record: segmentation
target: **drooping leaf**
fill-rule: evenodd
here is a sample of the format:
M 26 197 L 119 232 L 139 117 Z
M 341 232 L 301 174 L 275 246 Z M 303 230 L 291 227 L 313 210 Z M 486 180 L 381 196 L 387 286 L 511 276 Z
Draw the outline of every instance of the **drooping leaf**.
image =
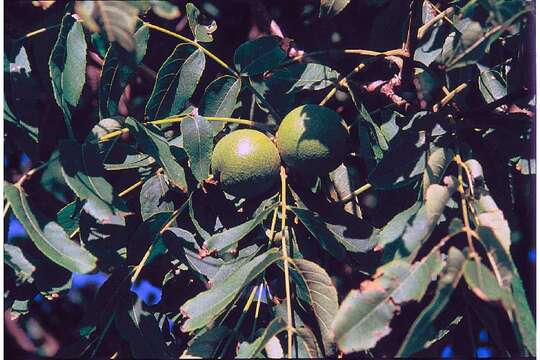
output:
M 4 193 L 15 215 L 22 225 L 29 236 L 40 251 L 46 256 L 54 262 L 72 272 L 86 273 L 92 271 L 96 265 L 96 258 L 86 250 L 71 240 L 61 227 L 57 223 L 44 221 L 40 215 L 32 211 L 26 199 L 26 196 L 22 190 L 4 181 Z
M 242 86 L 241 79 L 227 75 L 218 78 L 209 84 L 201 100 L 199 108 L 199 115 L 211 117 L 230 117 L 233 112 Z M 224 128 L 225 122 L 214 122 L 212 125 L 215 134 Z
M 280 318 L 274 318 L 268 325 L 260 336 L 251 343 L 245 342 L 240 343 L 237 354 L 236 358 L 242 359 L 247 358 L 255 358 L 263 349 L 267 343 L 273 337 L 277 335 L 283 331 L 287 329 L 287 323 Z
M 99 221 L 104 222 L 111 222 L 113 216 L 120 216 L 126 209 L 125 204 L 115 195 L 112 187 L 103 177 L 103 168 L 100 161 L 98 145 L 85 142 L 82 146 L 74 140 L 65 140 L 60 143 L 60 162 L 62 166 L 62 171 L 66 182 L 79 198 L 85 201 L 83 209 Z
M 193 117 L 188 117 L 182 120 L 181 124 L 181 128 L 183 139 L 183 146 L 188 155 L 190 167 L 194 176 L 199 182 L 207 179 L 210 173 L 210 167 L 213 144 L 213 130 L 210 122 L 201 116 L 197 116 Z
M 345 7 L 349 4 L 350 0 L 321 0 L 320 2 L 319 17 L 323 17 L 334 16 L 343 11 Z
M 200 23 L 201 14 L 200 10 L 196 6 L 191 3 L 186 3 L 186 11 L 188 19 L 189 25 L 196 41 L 201 42 L 212 42 L 213 38 L 212 33 L 216 31 L 217 27 L 217 24 L 214 19 L 209 25 L 204 25 Z
M 396 240 L 402 235 L 410 221 L 417 213 L 422 206 L 422 202 L 415 202 L 412 206 L 395 215 L 382 229 L 377 236 L 378 241 L 378 245 L 383 248 L 388 244 L 392 243 Z
M 113 43 L 109 48 L 106 54 L 101 74 L 99 92 L 99 97 L 100 115 L 102 119 L 118 115 L 118 104 L 123 93 L 130 79 L 135 72 L 137 66 L 142 60 L 146 52 L 149 35 L 149 29 L 141 25 L 134 35 L 135 47 L 135 52 L 127 52 L 118 45 Z
M 132 51 L 135 47 L 134 35 L 139 11 L 138 7 L 127 1 L 113 1 L 109 0 L 105 1 L 102 0 L 90 1 L 85 0 L 76 2 L 75 10 L 80 17 L 84 20 L 84 25 L 94 32 L 105 32 L 110 43 L 116 42 L 127 51 Z
M 399 357 L 409 357 L 429 346 L 429 341 L 436 335 L 436 330 L 434 322 L 442 311 L 444 310 L 449 301 L 451 296 L 463 274 L 463 268 L 466 260 L 463 254 L 454 247 L 450 247 L 448 254 L 447 264 L 439 278 L 437 290 L 435 296 L 429 305 L 423 309 L 421 313 L 412 325 L 396 356 Z
M 68 129 L 71 127 L 72 115 L 72 111 L 77 105 L 81 96 L 86 77 L 86 54 L 87 46 L 81 24 L 74 19 L 71 15 L 65 15 L 62 20 L 62 24 L 60 30 L 57 40 L 54 46 L 49 59 L 49 68 L 55 100 L 63 112 Z
M 205 56 L 203 52 L 195 46 L 188 44 L 179 44 L 159 69 L 154 87 L 146 106 L 145 111 L 146 118 L 151 121 L 179 114 L 185 107 L 188 101 L 193 94 L 203 72 L 205 65 Z
M 134 135 L 137 141 L 138 145 L 142 148 L 143 152 L 153 157 L 163 168 L 170 182 L 175 186 L 183 190 L 187 189 L 187 182 L 185 173 L 183 168 L 176 160 L 172 153 L 169 144 L 165 138 L 163 138 L 159 130 L 156 126 L 152 125 L 145 126 L 134 119 L 128 116 L 125 123 L 130 130 L 130 133 Z
M 442 261 L 439 252 L 434 251 L 422 260 L 412 265 L 400 260 L 395 261 L 379 269 L 374 280 L 366 280 L 361 285 L 361 290 L 352 290 L 341 304 L 332 326 L 332 330 L 338 346 L 343 352 L 348 353 L 370 349 L 375 346 L 380 339 L 389 334 L 391 330 L 389 324 L 401 304 L 412 300 L 419 301 L 423 296 L 428 286 L 442 268 Z
M 217 251 L 224 251 L 237 243 L 254 229 L 263 221 L 264 221 L 271 212 L 279 205 L 277 203 L 270 206 L 262 211 L 252 219 L 244 223 L 213 235 L 204 243 L 204 247 L 210 252 Z
M 159 173 L 146 180 L 141 189 L 140 196 L 141 214 L 143 221 L 145 221 L 158 212 L 174 212 L 174 204 L 171 197 L 171 191 L 167 183 L 164 174 Z
M 300 275 L 308 291 L 311 302 L 311 306 L 317 319 L 324 344 L 324 351 L 327 357 L 334 354 L 335 350 L 331 330 L 331 325 L 338 310 L 338 298 L 337 291 L 333 284 L 331 279 L 325 270 L 318 265 L 310 261 L 302 259 L 294 259 L 293 265 Z
M 129 342 L 132 356 L 137 359 L 164 359 L 170 357 L 157 321 L 153 314 L 145 310 L 142 301 L 133 294 L 129 294 L 131 295 L 124 298 L 119 305 L 120 308 L 115 317 L 116 325 L 122 337 Z
M 237 71 L 238 71 L 243 75 L 253 76 L 267 71 L 280 64 L 287 56 L 281 47 L 281 39 L 276 36 L 265 36 L 251 41 L 245 42 L 236 49 L 234 56 L 234 63 Z
M 222 282 L 216 284 L 210 289 L 199 294 L 185 303 L 181 308 L 182 314 L 188 318 L 182 327 L 182 331 L 187 332 L 195 330 L 204 327 L 219 316 L 242 290 L 246 286 L 269 266 L 276 262 L 281 258 L 281 252 L 277 249 L 271 249 L 243 265 Z

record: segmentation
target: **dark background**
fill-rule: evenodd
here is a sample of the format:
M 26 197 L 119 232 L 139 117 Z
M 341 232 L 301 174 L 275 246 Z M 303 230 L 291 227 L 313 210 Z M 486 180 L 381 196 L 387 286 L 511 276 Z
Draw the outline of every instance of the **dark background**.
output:
M 263 0 L 270 17 L 276 20 L 285 36 L 293 39 L 296 47 L 309 52 L 334 48 L 385 50 L 401 47 L 403 31 L 408 13 L 408 1 L 368 1 L 352 0 L 348 7 L 336 18 L 318 19 L 318 1 L 284 0 Z M 79 322 L 85 307 L 106 276 L 93 275 L 89 277 L 78 276 L 68 297 L 52 300 L 37 297 L 31 304 L 32 317 L 26 317 L 13 324 L 15 329 L 5 327 L 5 355 L 9 358 L 28 359 L 38 357 L 21 349 L 20 337 L 13 335 L 17 329 L 41 331 L 41 338 L 35 347 L 38 354 L 53 355 L 55 348 L 65 346 L 76 340 Z M 501 180 L 500 163 L 494 161 L 488 144 L 478 144 L 474 150 L 484 168 L 487 183 L 498 204 L 502 207 L 517 241 L 512 246 L 512 252 L 525 285 L 530 304 L 535 315 L 535 269 L 536 263 L 535 240 L 535 176 L 514 175 L 512 180 L 517 194 L 515 207 L 505 207 L 505 183 Z M 36 162 L 46 160 L 65 132 L 62 116 L 52 97 L 47 61 L 58 32 L 56 28 L 25 41 L 32 66 L 38 77 L 40 95 L 37 100 L 41 116 L 35 120 L 41 126 L 39 154 L 21 154 L 8 144 L 18 139 L 6 139 L 4 158 L 5 179 L 13 183 Z M 265 19 L 254 10 L 252 1 L 216 0 L 212 1 L 193 1 L 200 9 L 213 16 L 219 25 L 214 35 L 214 42 L 208 45 L 209 49 L 230 64 L 235 48 L 246 41 L 255 24 L 264 28 Z M 504 352 L 496 347 L 484 325 L 470 309 L 475 306 L 486 307 L 484 303 L 471 303 L 456 291 L 450 306 L 456 309 L 466 308 L 465 317 L 452 332 L 422 355 L 429 356 L 505 356 Z M 46 11 L 31 5 L 31 1 L 5 1 L 4 30 L 6 43 L 36 29 L 60 23 L 66 1 L 58 1 Z M 155 71 L 176 45 L 176 39 L 152 31 L 144 63 Z M 377 205 L 373 212 L 381 215 L 380 226 L 399 210 L 404 208 L 403 199 L 398 190 L 384 193 L 373 192 Z M 83 135 L 96 123 L 95 108 L 90 91 L 86 89 L 82 108 L 78 111 L 76 132 Z M 348 73 L 360 61 L 354 56 L 325 58 L 324 62 L 344 74 Z M 32 193 L 31 179 L 26 188 L 38 203 L 46 203 L 50 214 L 54 215 L 63 204 L 43 192 Z M 510 325 L 503 315 L 494 318 L 505 342 L 511 348 L 513 335 Z M 388 78 L 389 64 L 371 67 L 370 72 L 362 75 L 365 81 Z M 137 292 L 151 304 L 160 297 L 160 290 L 145 283 Z M 212 61 L 207 61 L 207 66 L 200 84 L 207 84 L 223 70 Z M 153 84 L 143 78 L 133 90 L 133 97 L 149 95 Z M 406 331 L 420 309 L 418 305 L 404 307 L 404 312 L 411 312 L 411 318 L 400 321 L 401 331 Z M 150 13 L 147 20 L 173 30 L 183 17 L 172 21 L 166 21 Z M 334 107 L 340 107 L 345 117 L 355 111 L 347 98 L 330 103 Z M 11 217 L 11 229 L 6 241 L 26 235 Z M 386 99 L 374 97 L 365 101 L 369 111 L 387 103 Z M 532 30 L 527 48 L 534 55 Z M 195 103 L 202 94 L 205 86 L 200 86 L 194 97 Z M 180 33 L 191 37 L 187 25 Z M 530 64 L 531 75 L 535 72 L 532 55 Z M 141 110 L 136 105 L 129 110 L 135 114 Z M 184 1 L 174 1 L 183 11 Z M 447 5 L 443 0 L 439 5 L 443 8 Z

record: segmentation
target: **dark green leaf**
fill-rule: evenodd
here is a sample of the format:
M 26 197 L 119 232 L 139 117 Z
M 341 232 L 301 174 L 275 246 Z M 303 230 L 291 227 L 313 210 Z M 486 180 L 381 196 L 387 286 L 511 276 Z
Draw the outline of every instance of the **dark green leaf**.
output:
M 435 296 L 431 302 L 421 313 L 412 325 L 396 356 L 399 357 L 409 357 L 429 346 L 429 341 L 436 335 L 436 330 L 434 323 L 437 318 L 447 305 L 451 296 L 463 274 L 463 268 L 466 260 L 463 254 L 454 247 L 449 248 L 447 263 L 439 279 L 438 286 Z
M 216 284 L 210 289 L 199 294 L 185 303 L 181 308 L 182 314 L 188 318 L 182 327 L 183 332 L 192 331 L 203 327 L 207 325 L 225 311 L 227 307 L 241 291 L 246 286 L 268 267 L 277 261 L 281 258 L 281 252 L 277 249 L 272 249 L 258 256 L 249 262 L 243 265 L 222 282 Z
M 81 200 L 85 201 L 83 209 L 99 221 L 104 222 L 111 222 L 113 216 L 117 216 L 122 215 L 126 208 L 123 202 L 115 195 L 112 187 L 103 177 L 103 168 L 100 160 L 98 147 L 96 144 L 84 143 L 82 146 L 74 140 L 65 140 L 60 143 L 60 160 L 64 177 L 69 186 Z
M 61 227 L 65 230 L 67 234 L 71 234 L 79 228 L 79 221 L 81 213 L 82 208 L 82 204 L 79 200 L 75 200 L 64 207 L 57 213 L 56 220 Z
M 350 0 L 321 0 L 320 2 L 319 17 L 335 16 L 339 13 L 349 4 Z
M 158 72 L 156 81 L 151 95 L 146 106 L 145 113 L 147 119 L 151 121 L 178 114 L 184 109 L 188 101 L 193 94 L 203 72 L 205 65 L 205 56 L 203 52 L 195 46 L 188 44 L 180 44 L 165 61 Z
M 202 98 L 200 103 L 199 112 L 202 116 L 215 117 L 230 117 L 233 112 L 242 86 L 241 79 L 227 75 L 216 79 L 208 85 Z M 217 134 L 224 126 L 226 122 L 215 122 L 212 126 L 214 129 L 214 134 Z
M 4 181 L 4 191 L 14 213 L 36 246 L 43 254 L 56 263 L 72 272 L 85 273 L 92 271 L 96 265 L 96 258 L 86 250 L 73 242 L 59 225 L 54 222 L 44 222 L 39 215 L 34 215 L 26 199 L 26 195 L 18 188 Z
M 231 333 L 231 329 L 224 326 L 220 326 L 211 329 L 198 336 L 194 337 L 191 343 L 181 356 L 181 358 L 214 358 L 219 355 L 218 350 L 225 342 L 227 338 Z
M 234 63 L 237 70 L 242 74 L 252 76 L 265 72 L 280 64 L 287 56 L 281 47 L 281 39 L 276 36 L 266 36 L 250 41 L 244 43 L 237 48 L 234 55 Z
M 507 91 L 506 82 L 498 71 L 493 70 L 489 70 L 481 73 L 478 79 L 479 88 L 486 103 L 490 103 L 499 99 L 507 95 Z
M 439 252 L 435 251 L 413 265 L 397 260 L 377 270 L 379 276 L 373 280 L 366 280 L 361 285 L 361 290 L 352 290 L 342 303 L 332 325 L 332 330 L 339 348 L 346 353 L 371 349 L 375 346 L 380 339 L 389 334 L 391 330 L 389 326 L 390 322 L 399 309 L 399 305 L 413 300 L 420 301 L 431 282 L 442 268 L 442 260 Z
M 208 25 L 204 25 L 200 23 L 201 14 L 200 10 L 196 6 L 189 2 L 186 6 L 186 11 L 188 19 L 189 25 L 196 41 L 201 42 L 212 42 L 213 38 L 212 33 L 217 29 L 217 25 L 214 20 Z
M 134 33 L 136 29 L 137 17 L 140 8 L 127 1 L 94 0 L 92 1 L 79 1 L 75 3 L 75 10 L 80 17 L 84 20 L 84 25 L 94 32 L 105 32 L 109 42 L 116 42 L 127 51 L 132 51 L 135 47 Z
M 163 174 L 159 173 L 146 180 L 141 189 L 140 196 L 141 214 L 143 221 L 145 221 L 155 214 L 161 212 L 174 212 L 174 204 L 171 198 L 171 191 Z
M 170 357 L 167 350 L 162 334 L 157 321 L 153 314 L 147 311 L 143 307 L 142 300 L 138 299 L 134 294 L 130 294 L 131 296 L 125 297 L 121 303 L 115 318 L 117 327 L 122 337 L 129 342 L 132 356 L 137 359 L 165 359 Z
M 134 33 L 135 47 L 135 52 L 127 52 L 119 46 L 115 44 L 110 46 L 105 57 L 100 79 L 99 96 L 100 114 L 101 118 L 107 118 L 113 116 L 118 115 L 118 104 L 123 93 L 130 79 L 135 72 L 137 66 L 142 60 L 146 52 L 149 35 L 149 28 L 142 26 Z
M 324 357 L 322 353 L 319 348 L 317 340 L 313 332 L 309 328 L 305 327 L 295 327 L 296 335 L 297 335 L 296 339 L 299 345 L 298 348 L 298 358 L 322 358 Z
M 338 297 L 336 289 L 333 284 L 331 279 L 327 273 L 323 268 L 316 264 L 307 260 L 299 259 L 294 259 L 293 265 L 299 273 L 308 291 L 313 311 L 317 319 L 322 337 L 325 349 L 324 349 L 326 356 L 332 355 L 335 351 L 330 328 L 333 320 L 338 310 Z
M 279 82 L 283 82 L 283 86 L 287 89 L 286 92 L 291 93 L 298 92 L 302 90 L 320 90 L 337 83 L 339 77 L 339 73 L 330 67 L 321 64 L 313 63 L 306 64 L 294 64 L 283 69 L 280 69 L 273 72 L 270 77 L 273 81 Z
M 318 214 L 310 210 L 293 207 L 291 209 L 312 235 L 319 240 L 322 247 L 338 260 L 343 260 L 345 254 L 345 250 L 352 252 L 365 252 L 372 248 L 374 244 L 374 238 L 370 235 L 365 238 L 359 238 L 355 236 L 347 235 L 347 225 L 328 223 Z
M 207 250 L 211 252 L 216 251 L 224 251 L 235 245 L 239 241 L 251 232 L 256 227 L 279 205 L 277 203 L 270 206 L 262 211 L 252 219 L 244 223 L 213 235 L 206 241 L 204 245 Z
M 176 160 L 171 151 L 169 144 L 165 138 L 163 138 L 159 130 L 156 126 L 152 125 L 145 126 L 134 119 L 130 117 L 128 117 L 125 124 L 130 129 L 130 133 L 134 135 L 138 144 L 143 150 L 143 152 L 153 157 L 163 168 L 170 182 L 175 186 L 183 190 L 187 189 L 187 183 L 185 173 L 183 168 Z
M 210 173 L 210 167 L 213 144 L 213 130 L 211 125 L 203 116 L 197 116 L 193 117 L 188 117 L 182 120 L 181 125 L 181 130 L 183 138 L 183 147 L 188 155 L 190 167 L 193 174 L 199 182 L 207 179 Z
M 49 70 L 55 99 L 60 108 L 62 109 L 68 128 L 71 126 L 72 112 L 77 105 L 79 101 L 86 78 L 86 52 L 87 48 L 82 25 L 78 22 L 70 15 L 65 15 L 63 19 L 58 38 L 53 48 L 49 61 Z
M 239 346 L 236 358 L 255 358 L 260 353 L 271 338 L 279 334 L 287 328 L 287 323 L 280 318 L 274 318 L 268 325 L 264 330 L 264 331 L 257 339 L 250 343 L 246 342 L 242 342 Z
M 481 299 L 485 301 L 490 301 L 507 303 L 509 301 L 509 295 L 499 284 L 493 272 L 483 264 L 470 259 L 465 263 L 464 272 L 464 277 L 470 289 Z

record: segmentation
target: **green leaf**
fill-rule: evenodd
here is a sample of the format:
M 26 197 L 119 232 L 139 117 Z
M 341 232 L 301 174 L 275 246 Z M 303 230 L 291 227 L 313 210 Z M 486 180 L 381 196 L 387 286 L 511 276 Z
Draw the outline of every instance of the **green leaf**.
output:
M 116 44 L 112 44 L 107 51 L 102 68 L 99 91 L 99 101 L 100 115 L 102 119 L 117 115 L 119 114 L 118 109 L 118 104 L 123 93 L 130 79 L 135 72 L 137 66 L 143 59 L 147 49 L 147 44 L 149 37 L 149 28 L 142 26 L 134 33 L 135 47 L 135 52 L 127 52 L 122 48 Z
M 141 218 L 145 221 L 155 214 L 161 212 L 173 212 L 175 209 L 171 197 L 170 189 L 163 174 L 159 173 L 145 181 L 141 189 L 140 198 Z
M 464 277 L 469 287 L 478 297 L 484 301 L 490 301 L 507 303 L 509 301 L 508 294 L 499 284 L 493 272 L 483 264 L 470 259 L 465 263 L 464 272 Z
M 276 336 L 282 332 L 287 329 L 287 323 L 280 318 L 274 318 L 268 325 L 261 335 L 251 343 L 245 342 L 240 343 L 237 354 L 236 358 L 244 359 L 247 358 L 255 358 L 263 349 L 268 342 L 272 337 Z
M 439 221 L 448 202 L 453 194 L 457 189 L 457 179 L 450 176 L 445 178 L 445 185 L 434 184 L 429 186 L 424 204 L 418 211 L 412 221 L 407 221 L 407 225 L 400 238 L 386 245 L 385 249 L 383 263 L 393 259 L 401 258 L 414 259 L 421 247 L 429 238 Z
M 4 263 L 8 265 L 14 271 L 16 278 L 16 284 L 19 285 L 25 282 L 33 283 L 33 274 L 36 268 L 25 256 L 20 247 L 10 244 L 5 243 L 4 246 Z
M 61 227 L 67 232 L 65 233 L 71 234 L 79 228 L 79 221 L 81 213 L 82 208 L 82 204 L 79 200 L 75 200 L 64 207 L 57 213 L 56 220 Z
M 334 16 L 343 11 L 345 7 L 349 4 L 350 0 L 321 0 L 320 3 L 319 16 L 320 18 L 325 17 Z
M 298 272 L 308 291 L 312 308 L 317 320 L 322 337 L 325 349 L 324 350 L 327 357 L 335 352 L 331 329 L 330 329 L 332 322 L 335 317 L 339 307 L 337 291 L 332 282 L 332 280 L 324 269 L 318 265 L 310 261 L 301 259 L 295 259 L 292 264 Z
M 150 264 L 153 259 L 158 255 L 165 252 L 165 246 L 161 243 L 160 232 L 165 225 L 170 221 L 173 212 L 158 212 L 139 225 L 133 235 L 129 239 L 127 245 L 127 260 L 128 264 L 138 264 L 144 256 L 147 250 L 152 246 L 152 251 L 145 263 L 146 264 Z
M 308 209 L 290 207 L 294 213 L 313 236 L 318 239 L 322 247 L 338 260 L 343 260 L 345 255 L 345 250 L 352 252 L 365 252 L 372 248 L 374 244 L 374 239 L 371 235 L 367 238 L 363 239 L 348 235 L 347 227 L 340 224 L 327 223 L 319 214 Z
M 154 13 L 159 16 L 167 20 L 173 20 L 181 16 L 181 13 L 178 6 L 172 4 L 168 1 L 162 0 L 150 0 L 150 4 Z
M 181 308 L 181 313 L 188 318 L 182 327 L 182 331 L 187 332 L 201 328 L 207 325 L 223 313 L 240 292 L 244 288 L 270 265 L 281 259 L 281 252 L 277 249 L 271 249 L 243 265 L 222 282 L 216 284 L 210 289 L 199 294 L 185 303 Z
M 212 42 L 213 38 L 212 33 L 216 31 L 217 27 L 217 24 L 214 19 L 209 25 L 204 25 L 200 23 L 201 13 L 197 7 L 191 3 L 186 3 L 186 11 L 188 19 L 189 25 L 196 41 L 199 42 Z
M 143 307 L 142 300 L 138 299 L 132 292 L 129 296 L 124 298 L 115 317 L 115 322 L 121 336 L 130 343 L 131 356 L 137 359 L 166 359 L 170 358 L 160 329 L 157 320 L 151 312 L 146 311 Z
M 190 168 L 194 176 L 199 182 L 207 179 L 210 173 L 210 167 L 213 145 L 213 130 L 210 122 L 201 116 L 190 117 L 181 120 L 181 130 L 183 138 L 183 147 L 188 155 Z
M 231 329 L 224 326 L 220 326 L 208 330 L 202 334 L 194 337 L 188 347 L 181 356 L 181 358 L 214 358 L 219 355 L 218 350 L 225 342 L 227 338 L 231 333 Z
M 129 116 L 126 120 L 125 124 L 130 130 L 130 134 L 134 135 L 139 146 L 142 148 L 143 152 L 153 157 L 163 168 L 169 180 L 172 184 L 180 189 L 185 190 L 187 189 L 187 184 L 185 172 L 181 165 L 179 165 L 172 153 L 169 144 L 166 139 L 162 137 L 161 133 L 156 126 L 149 124 L 145 126 Z
M 314 63 L 308 63 L 306 64 L 294 64 L 282 69 L 274 71 L 270 76 L 273 81 L 282 82 L 284 87 L 286 88 L 286 93 L 294 93 L 303 90 L 320 90 L 337 83 L 339 77 L 339 73 L 333 69 L 325 65 Z
M 241 79 L 227 75 L 218 78 L 209 84 L 200 102 L 199 112 L 202 116 L 213 117 L 230 117 L 233 112 L 242 86 Z M 214 135 L 223 129 L 225 122 L 215 122 L 211 125 L 214 129 Z
M 438 147 L 432 150 L 428 158 L 428 162 L 423 174 L 423 178 L 424 200 L 426 197 L 427 190 L 431 184 L 438 184 L 444 175 L 446 170 L 448 166 L 452 160 L 454 155 L 454 151 L 449 148 L 440 148 Z
M 63 112 L 68 129 L 71 127 L 72 113 L 73 109 L 77 106 L 86 80 L 86 53 L 87 47 L 83 30 L 82 25 L 78 22 L 70 15 L 64 15 L 59 34 L 50 56 L 49 63 L 49 68 L 55 100 Z
M 247 235 L 263 221 L 267 218 L 267 216 L 279 205 L 275 203 L 262 211 L 252 219 L 244 223 L 226 230 L 222 232 L 212 235 L 209 239 L 205 241 L 204 246 L 209 252 L 217 251 L 219 252 L 224 251 L 235 245 L 237 243 Z
M 409 357 L 429 346 L 429 342 L 437 333 L 434 323 L 437 318 L 447 305 L 453 292 L 457 286 L 463 274 L 463 268 L 466 260 L 463 254 L 454 247 L 450 247 L 448 255 L 447 263 L 440 276 L 435 296 L 429 305 L 425 307 L 413 324 L 410 329 L 396 356 L 399 357 Z
M 507 95 L 507 91 L 506 82 L 502 77 L 501 73 L 497 71 L 493 70 L 489 70 L 481 73 L 478 78 L 478 82 L 479 88 L 486 103 L 490 103 L 495 101 Z
M 332 325 L 332 330 L 339 348 L 346 353 L 367 350 L 373 348 L 379 340 L 391 332 L 389 325 L 395 314 L 399 309 L 400 305 L 412 300 L 420 301 L 431 282 L 442 268 L 442 260 L 439 252 L 434 251 L 421 260 L 412 265 L 400 260 L 395 261 L 377 270 L 377 277 L 373 280 L 366 280 L 360 285 L 361 290 L 352 290 L 342 303 Z
M 75 11 L 84 21 L 84 25 L 93 32 L 105 32 L 110 43 L 116 42 L 128 52 L 134 50 L 135 46 L 134 35 L 139 12 L 139 8 L 128 1 L 93 0 L 91 1 L 79 1 L 75 3 Z
M 71 240 L 61 227 L 55 222 L 46 222 L 38 215 L 34 215 L 26 199 L 26 195 L 18 188 L 4 181 L 4 193 L 16 217 L 21 223 L 23 227 L 38 249 L 46 256 L 54 262 L 72 272 L 85 273 L 92 271 L 96 265 L 96 258 L 85 249 L 81 247 Z
M 276 36 L 265 36 L 251 41 L 245 42 L 236 49 L 234 56 L 234 63 L 237 70 L 243 75 L 253 76 L 264 72 L 273 68 L 281 63 L 285 59 L 287 55 L 281 48 L 281 39 Z
M 319 347 L 316 337 L 312 331 L 307 327 L 302 326 L 302 327 L 295 327 L 296 339 L 299 344 L 297 354 L 298 352 L 298 358 L 322 358 L 324 357 Z
M 195 46 L 188 44 L 179 44 L 159 69 L 154 87 L 146 106 L 145 113 L 147 119 L 151 121 L 168 117 L 180 113 L 185 107 L 188 101 L 193 94 L 203 72 L 205 65 L 205 57 L 203 52 Z
M 103 168 L 100 160 L 98 147 L 96 144 L 84 143 L 82 146 L 74 140 L 65 140 L 60 143 L 60 160 L 62 167 L 62 171 L 66 182 L 80 199 L 85 201 L 83 209 L 92 216 L 103 223 L 112 221 L 112 217 L 122 215 L 126 208 L 122 200 L 115 195 L 112 187 L 103 177 Z
M 422 202 L 415 202 L 412 206 L 395 215 L 382 229 L 377 236 L 377 242 L 380 247 L 384 248 L 384 247 L 400 238 L 410 221 L 418 212 L 422 205 Z

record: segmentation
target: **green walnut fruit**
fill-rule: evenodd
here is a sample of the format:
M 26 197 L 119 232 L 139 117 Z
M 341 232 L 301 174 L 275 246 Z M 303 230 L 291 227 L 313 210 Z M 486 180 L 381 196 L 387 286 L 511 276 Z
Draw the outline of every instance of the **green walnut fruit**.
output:
M 348 136 L 348 131 L 342 118 L 334 111 L 328 108 L 316 105 L 309 104 L 295 108 L 284 118 L 276 134 L 276 142 L 281 158 L 288 168 L 295 172 L 310 175 L 321 175 L 336 169 L 342 162 L 347 152 Z
M 213 152 L 211 165 L 214 178 L 218 180 L 223 190 L 232 196 L 247 198 L 262 195 L 275 185 L 279 178 L 280 158 L 276 147 L 268 137 L 259 131 L 248 129 L 243 129 L 232 132 L 221 139 L 216 145 Z

